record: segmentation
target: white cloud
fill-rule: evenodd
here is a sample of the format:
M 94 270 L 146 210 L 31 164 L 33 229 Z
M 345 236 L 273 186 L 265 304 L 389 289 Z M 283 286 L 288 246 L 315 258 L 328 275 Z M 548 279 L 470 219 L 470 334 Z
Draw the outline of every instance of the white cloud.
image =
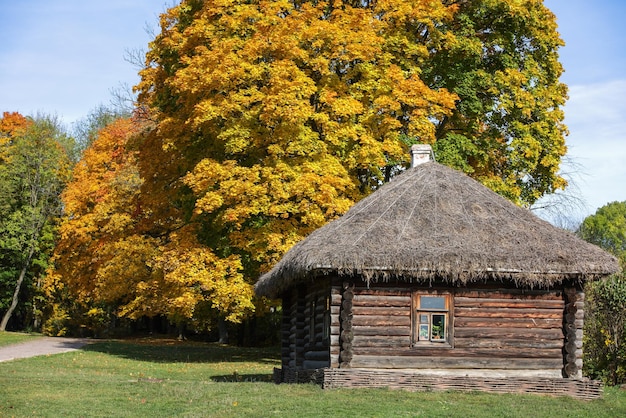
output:
M 584 167 L 583 179 L 578 180 L 581 194 L 589 208 L 589 214 L 594 213 L 596 209 L 612 201 L 626 201 L 626 80 L 615 80 L 602 83 L 570 86 L 570 99 L 565 108 L 566 122 L 571 132 L 567 140 L 569 156 Z

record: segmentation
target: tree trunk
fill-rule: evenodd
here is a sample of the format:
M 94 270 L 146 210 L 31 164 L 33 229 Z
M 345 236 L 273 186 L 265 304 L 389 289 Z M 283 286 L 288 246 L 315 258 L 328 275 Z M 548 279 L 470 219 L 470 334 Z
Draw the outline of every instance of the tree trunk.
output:
M 17 306 L 18 302 L 20 289 L 23 282 L 30 263 L 30 257 L 24 265 L 20 273 L 15 289 L 13 296 L 12 303 L 7 311 L 4 315 L 0 324 L 0 331 L 5 331 L 8 322 Z
M 218 320 L 219 342 L 221 344 L 228 344 L 229 340 L 228 329 L 227 323 L 226 323 L 225 319 L 220 317 Z
M 11 305 L 7 311 L 4 315 L 2 320 L 0 323 L 0 331 L 5 331 L 7 324 L 11 317 L 18 303 L 20 289 L 30 265 L 33 256 L 35 251 L 35 245 L 31 244 L 28 255 L 25 261 L 19 276 L 15 289 Z

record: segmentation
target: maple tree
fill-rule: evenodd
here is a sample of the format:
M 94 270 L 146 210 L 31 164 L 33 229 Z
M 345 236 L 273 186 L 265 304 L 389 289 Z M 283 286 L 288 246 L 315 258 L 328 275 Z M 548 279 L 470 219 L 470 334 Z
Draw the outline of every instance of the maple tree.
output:
M 144 176 L 158 181 L 144 183 L 156 201 L 149 207 L 158 207 L 158 201 L 175 202 L 169 208 L 154 209 L 155 222 L 173 230 L 183 225 L 195 226 L 199 243 L 212 249 L 221 261 L 237 257 L 249 279 L 266 269 L 292 245 L 325 222 L 344 213 L 354 201 L 370 191 L 370 182 L 382 178 L 385 167 L 406 160 L 406 147 L 401 140 L 401 135 L 435 141 L 433 120 L 449 114 L 457 97 L 444 89 L 430 89 L 420 77 L 422 62 L 429 56 L 428 47 L 446 40 L 436 27 L 440 20 L 448 19 L 453 10 L 436 2 L 381 2 L 363 7 L 363 3 L 266 1 L 250 2 L 214 2 L 184 1 L 161 16 L 161 32 L 151 44 L 139 88 L 139 102 L 152 110 L 158 126 L 143 140 L 140 167 Z
M 55 224 L 61 212 L 60 194 L 71 173 L 73 144 L 54 118 L 43 116 L 28 119 L 17 113 L 5 112 L 0 122 L 0 211 L 3 215 L 0 221 L 0 271 L 1 285 L 12 289 L 12 296 L 7 300 L 0 300 L 0 306 L 6 309 L 0 322 L 0 331 L 4 331 L 8 323 L 19 304 L 21 291 L 33 277 L 43 275 L 53 243 Z
M 560 158 L 565 152 L 562 106 L 567 89 L 558 80 L 561 70 L 556 49 L 561 45 L 553 15 L 538 1 L 487 0 L 471 2 L 395 1 L 204 1 L 188 0 L 161 15 L 161 31 L 151 44 L 138 88 L 140 105 L 151 110 L 157 127 L 143 139 L 139 166 L 144 177 L 157 180 L 144 183 L 154 200 L 153 220 L 166 230 L 195 225 L 199 242 L 220 256 L 238 256 L 249 278 L 268 268 L 300 238 L 335 217 L 390 176 L 407 159 L 406 142 L 433 142 L 439 161 L 461 169 L 519 204 L 531 204 L 540 196 L 566 186 L 558 171 Z M 157 201 L 174 202 L 167 209 Z
M 129 148 L 129 142 L 144 125 L 136 119 L 124 118 L 116 120 L 100 130 L 74 170 L 73 180 L 62 195 L 66 213 L 58 232 L 60 236 L 55 249 L 54 266 L 48 273 L 46 288 L 49 296 L 57 301 L 46 329 L 49 333 L 62 334 L 66 329 L 57 319 L 67 317 L 69 310 L 75 322 L 98 325 L 111 315 L 136 319 L 145 316 L 165 315 L 176 323 L 203 320 L 194 313 L 196 305 L 209 301 L 212 307 L 232 322 L 237 322 L 245 310 L 251 307 L 251 287 L 239 278 L 237 261 L 216 264 L 209 249 L 203 249 L 183 228 L 165 236 L 154 236 L 151 225 L 144 222 L 145 214 L 142 208 L 141 180 L 137 166 L 137 152 Z M 72 310 L 72 303 L 80 305 Z

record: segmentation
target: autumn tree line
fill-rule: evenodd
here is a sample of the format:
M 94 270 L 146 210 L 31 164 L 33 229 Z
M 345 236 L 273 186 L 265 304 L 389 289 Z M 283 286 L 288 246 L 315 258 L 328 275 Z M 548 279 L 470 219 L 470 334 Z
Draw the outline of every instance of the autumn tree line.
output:
M 410 144 L 431 143 L 438 162 L 459 169 L 519 205 L 530 208 L 542 197 L 567 188 L 559 169 L 566 152 L 563 106 L 568 96 L 557 51 L 562 45 L 554 15 L 538 0 L 386 0 L 382 1 L 184 0 L 160 15 L 160 30 L 148 47 L 132 113 L 100 108 L 71 136 L 48 116 L 27 117 L 7 111 L 0 121 L 0 308 L 3 328 L 40 328 L 49 335 L 80 334 L 102 335 L 122 326 L 132 328 L 152 317 L 188 332 L 227 331 L 265 322 L 278 305 L 255 296 L 251 286 L 294 244 L 320 226 L 346 212 L 351 205 L 406 168 Z

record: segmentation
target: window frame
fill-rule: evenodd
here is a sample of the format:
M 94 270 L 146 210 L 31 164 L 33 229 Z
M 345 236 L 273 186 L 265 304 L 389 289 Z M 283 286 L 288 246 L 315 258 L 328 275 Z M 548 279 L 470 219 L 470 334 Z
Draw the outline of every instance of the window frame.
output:
M 453 298 L 452 291 L 425 289 L 423 290 L 413 290 L 411 300 L 411 327 L 412 325 L 411 334 L 412 347 L 417 348 L 453 348 Z M 444 316 L 444 338 L 440 340 L 433 338 L 432 328 L 433 326 L 433 316 Z M 420 304 L 422 296 L 429 297 L 444 297 L 444 308 L 423 308 Z M 428 339 L 420 339 L 421 331 L 425 330 L 424 325 L 428 325 L 427 329 L 428 335 Z M 428 323 L 423 321 L 423 315 L 428 315 Z

